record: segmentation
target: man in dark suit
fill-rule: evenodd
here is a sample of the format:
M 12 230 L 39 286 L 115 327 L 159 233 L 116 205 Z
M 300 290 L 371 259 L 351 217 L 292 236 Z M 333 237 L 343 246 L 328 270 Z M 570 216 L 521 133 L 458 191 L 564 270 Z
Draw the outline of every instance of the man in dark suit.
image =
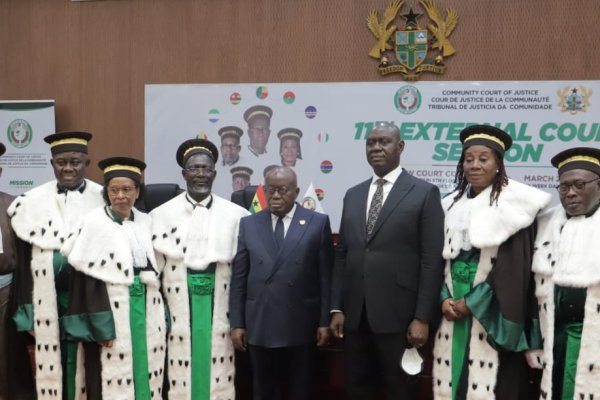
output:
M 400 167 L 400 156 L 404 148 L 398 127 L 392 124 L 379 123 L 371 132 L 366 142 L 366 157 L 374 172 L 372 178 L 348 190 L 345 196 L 338 245 L 336 249 L 332 296 L 332 329 L 335 336 L 344 338 L 346 377 L 346 390 L 350 399 L 376 399 L 378 388 L 382 388 L 387 399 L 413 399 L 413 390 L 399 364 L 404 351 L 408 346 L 420 347 L 426 343 L 430 332 L 439 319 L 439 302 L 443 268 L 442 257 L 444 217 L 438 188 L 412 176 Z
M 265 189 L 268 209 L 242 219 L 240 225 L 237 254 L 233 261 L 230 300 L 230 314 L 231 336 L 235 348 L 240 351 L 248 350 L 253 370 L 254 400 L 282 399 L 314 400 L 313 369 L 316 356 L 316 347 L 326 344 L 329 338 L 331 270 L 333 265 L 333 249 L 329 219 L 326 215 L 305 209 L 295 202 L 299 191 L 295 172 L 290 167 L 276 167 L 267 174 Z M 283 386 L 288 386 L 288 393 L 283 393 Z

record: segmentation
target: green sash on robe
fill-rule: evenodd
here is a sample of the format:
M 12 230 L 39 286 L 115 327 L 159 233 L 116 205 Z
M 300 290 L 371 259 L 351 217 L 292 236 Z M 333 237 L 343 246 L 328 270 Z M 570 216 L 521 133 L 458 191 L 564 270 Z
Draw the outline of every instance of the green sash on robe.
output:
M 134 281 L 129 287 L 129 318 L 131 338 L 132 365 L 135 399 L 144 400 L 151 398 L 148 354 L 148 350 L 146 326 L 146 285 L 141 281 L 138 273 L 142 269 L 135 267 Z M 116 339 L 114 319 L 106 297 L 106 308 L 101 308 L 88 313 L 89 309 L 63 317 L 61 322 L 66 329 L 68 336 L 80 341 L 97 342 L 112 340 Z M 87 299 L 97 302 L 107 295 L 103 281 L 97 297 L 86 296 Z M 122 219 L 108 207 L 108 215 L 117 223 L 122 224 Z M 77 283 L 83 285 L 99 282 L 94 278 L 87 278 Z M 90 285 L 88 289 L 93 290 L 89 293 L 95 293 L 100 287 L 96 285 Z M 80 279 L 85 276 L 75 271 L 73 275 L 75 280 Z
M 75 382 L 77 366 L 77 343 L 75 342 L 64 340 L 64 335 L 61 331 L 60 349 L 61 347 L 61 361 L 63 373 L 63 398 L 69 400 L 74 400 L 76 387 Z M 69 304 L 70 296 L 69 290 L 70 268 L 67 258 L 63 256 L 60 252 L 55 250 L 53 253 L 53 265 L 55 280 L 55 285 L 57 296 L 57 308 L 59 318 L 65 315 Z
M 188 271 L 187 277 L 190 307 L 191 329 L 191 344 L 192 350 L 191 359 L 192 399 L 203 400 L 209 400 L 210 396 L 211 366 L 211 350 L 212 316 L 215 270 L 216 264 L 212 263 L 205 271 Z
M 578 288 L 555 286 L 554 301 L 555 299 L 555 324 L 553 381 L 553 399 L 558 400 L 570 400 L 574 398 L 575 385 L 575 379 L 583 326 L 584 310 L 587 293 L 586 288 Z
M 469 317 L 454 321 L 453 328 L 452 355 L 452 398 L 457 400 L 457 392 L 459 388 L 461 379 L 466 381 L 468 371 L 468 367 L 466 362 L 470 336 L 471 318 Z M 472 288 L 478 265 L 479 251 L 472 250 L 468 252 L 464 251 L 451 263 L 451 274 L 453 289 L 453 300 L 461 300 Z M 463 396 L 462 392 L 459 396 Z
M 135 275 L 133 284 L 129 286 L 129 308 L 132 349 L 134 386 L 136 399 L 142 400 L 151 398 L 148 371 L 148 358 L 146 328 L 146 288 L 145 284 L 141 282 L 139 276 Z

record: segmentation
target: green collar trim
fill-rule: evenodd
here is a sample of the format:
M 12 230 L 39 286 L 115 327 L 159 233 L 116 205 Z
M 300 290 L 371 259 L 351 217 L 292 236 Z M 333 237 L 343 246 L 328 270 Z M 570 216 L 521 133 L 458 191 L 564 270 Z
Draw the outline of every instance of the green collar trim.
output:
M 120 225 L 122 225 L 123 221 L 123 218 L 109 206 L 105 206 L 105 212 L 107 216 Z M 131 214 L 130 221 L 134 221 L 134 213 L 132 209 Z

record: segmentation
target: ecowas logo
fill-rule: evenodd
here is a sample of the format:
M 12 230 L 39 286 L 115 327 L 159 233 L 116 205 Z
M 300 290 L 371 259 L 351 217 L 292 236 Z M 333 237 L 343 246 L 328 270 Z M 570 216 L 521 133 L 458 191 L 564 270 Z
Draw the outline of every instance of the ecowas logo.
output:
M 27 146 L 31 143 L 33 134 L 31 125 L 27 121 L 23 119 L 17 119 L 8 124 L 7 135 L 8 139 L 11 144 L 15 147 L 19 148 L 23 148 Z
M 416 87 L 410 85 L 406 85 L 399 88 L 394 97 L 394 102 L 396 109 L 400 112 L 404 114 L 411 114 L 417 111 L 421 104 L 421 95 L 419 91 Z
M 316 204 L 315 200 L 311 197 L 307 196 L 306 198 L 305 196 L 301 204 L 303 208 L 305 208 L 314 211 L 316 210 Z

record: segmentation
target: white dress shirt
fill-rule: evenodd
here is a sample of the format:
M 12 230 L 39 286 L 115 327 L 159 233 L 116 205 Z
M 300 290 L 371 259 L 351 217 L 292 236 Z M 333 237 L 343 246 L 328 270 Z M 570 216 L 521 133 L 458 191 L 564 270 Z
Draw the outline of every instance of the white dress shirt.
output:
M 385 204 L 388 195 L 397 179 L 402 172 L 402 168 L 400 164 L 399 166 L 382 177 L 386 181 L 383 186 L 383 195 L 382 204 Z M 373 196 L 377 188 L 377 180 L 381 178 L 376 175 L 373 175 L 372 182 L 370 185 L 368 194 L 366 211 L 365 218 L 368 219 L 368 214 Z
M 294 215 L 296 209 L 296 205 L 295 203 L 293 207 L 284 217 L 283 215 L 284 235 L 284 239 L 287 232 L 288 230 Z M 279 217 L 271 212 L 272 224 L 272 230 L 275 231 L 276 224 Z

